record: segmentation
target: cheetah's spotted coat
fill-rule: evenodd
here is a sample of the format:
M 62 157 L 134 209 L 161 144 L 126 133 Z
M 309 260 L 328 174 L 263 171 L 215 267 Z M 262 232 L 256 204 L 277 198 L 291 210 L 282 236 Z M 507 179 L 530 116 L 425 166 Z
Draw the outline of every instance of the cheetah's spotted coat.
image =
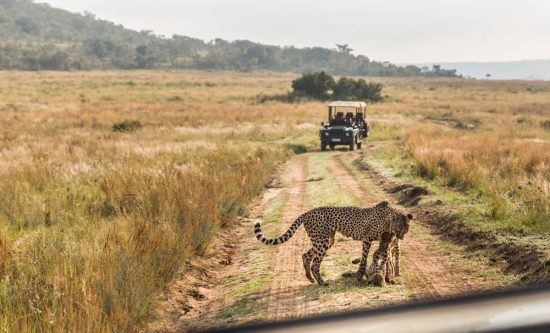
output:
M 388 202 L 384 201 L 370 208 L 348 207 L 332 207 L 328 206 L 315 208 L 299 216 L 290 227 L 285 234 L 277 238 L 271 239 L 266 239 L 261 232 L 260 222 L 255 224 L 255 234 L 259 241 L 265 244 L 272 245 L 282 244 L 292 237 L 298 228 L 303 224 L 306 231 L 312 243 L 312 248 L 302 255 L 306 277 L 312 284 L 316 280 L 319 285 L 326 285 L 320 274 L 320 265 L 327 251 L 334 244 L 334 236 L 337 231 L 345 236 L 363 242 L 362 256 L 357 274 L 357 278 L 361 280 L 365 273 L 368 255 L 372 241 L 379 240 L 384 233 L 389 232 L 394 234 L 401 240 L 409 229 L 409 221 L 414 217 L 410 214 L 406 215 L 399 211 L 389 206 Z

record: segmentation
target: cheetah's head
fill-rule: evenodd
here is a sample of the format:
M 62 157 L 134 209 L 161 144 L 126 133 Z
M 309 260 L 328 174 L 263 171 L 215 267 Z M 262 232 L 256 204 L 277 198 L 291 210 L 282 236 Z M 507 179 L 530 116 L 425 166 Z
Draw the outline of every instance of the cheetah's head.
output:
M 413 215 L 409 213 L 409 214 L 406 215 L 400 212 L 397 212 L 396 216 L 394 217 L 393 226 L 395 227 L 391 228 L 395 231 L 396 236 L 401 240 L 403 240 L 405 235 L 406 235 L 410 228 L 410 222 L 413 218 Z
M 395 233 L 395 234 L 399 239 L 403 240 L 405 235 L 406 235 L 410 228 L 410 222 L 413 218 L 413 214 L 406 214 L 396 209 L 391 207 L 386 203 L 387 208 L 391 211 L 389 213 L 391 217 L 390 227 L 391 231 Z

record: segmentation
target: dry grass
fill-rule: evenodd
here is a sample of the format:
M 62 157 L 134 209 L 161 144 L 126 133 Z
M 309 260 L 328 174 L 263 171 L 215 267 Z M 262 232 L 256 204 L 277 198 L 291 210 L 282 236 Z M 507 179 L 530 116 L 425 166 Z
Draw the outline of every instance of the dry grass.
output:
M 203 252 L 217 229 L 233 221 L 237 215 L 243 214 L 248 201 L 261 190 L 271 170 L 291 153 L 290 149 L 305 144 L 302 133 L 312 133 L 314 126 L 308 123 L 320 116 L 311 116 L 318 106 L 306 105 L 293 106 L 280 104 L 254 105 L 255 95 L 285 88 L 289 80 L 285 77 L 252 76 L 232 74 L 136 72 L 132 73 L 0 73 L 0 141 L 0 277 L 0 329 L 10 331 L 130 331 L 147 312 L 151 300 L 189 257 Z M 129 131 L 112 130 L 115 124 L 132 124 L 140 123 Z M 288 146 L 290 134 L 297 135 L 298 146 Z
M 487 131 L 468 133 L 432 127 L 424 128 L 414 127 L 407 130 L 404 137 L 410 151 L 416 162 L 417 172 L 422 176 L 431 179 L 438 178 L 448 185 L 464 189 L 477 189 L 490 200 L 492 217 L 502 220 L 514 219 L 516 230 L 535 231 L 550 231 L 548 223 L 550 219 L 550 163 L 550 142 L 541 140 L 518 139 L 519 133 L 512 127 L 504 127 Z

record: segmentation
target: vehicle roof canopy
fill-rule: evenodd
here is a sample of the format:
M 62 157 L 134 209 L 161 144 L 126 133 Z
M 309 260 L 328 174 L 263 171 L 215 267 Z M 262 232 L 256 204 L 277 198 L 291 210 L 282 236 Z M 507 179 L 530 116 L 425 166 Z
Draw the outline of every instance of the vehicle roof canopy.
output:
M 366 103 L 365 102 L 353 101 L 333 101 L 327 106 L 332 107 L 347 107 L 362 108 L 366 107 Z

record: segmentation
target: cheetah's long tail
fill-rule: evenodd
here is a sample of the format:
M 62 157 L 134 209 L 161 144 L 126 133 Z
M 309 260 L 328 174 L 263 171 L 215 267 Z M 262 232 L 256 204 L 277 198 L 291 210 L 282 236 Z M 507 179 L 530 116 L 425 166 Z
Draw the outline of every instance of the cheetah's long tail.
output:
M 266 239 L 263 235 L 261 229 L 260 223 L 256 223 L 254 226 L 254 231 L 257 239 L 261 242 L 268 245 L 278 245 L 283 243 L 289 240 L 294 234 L 298 228 L 302 225 L 303 221 L 303 217 L 301 216 L 294 221 L 294 222 L 289 228 L 286 233 L 281 236 L 277 238 L 271 239 Z

